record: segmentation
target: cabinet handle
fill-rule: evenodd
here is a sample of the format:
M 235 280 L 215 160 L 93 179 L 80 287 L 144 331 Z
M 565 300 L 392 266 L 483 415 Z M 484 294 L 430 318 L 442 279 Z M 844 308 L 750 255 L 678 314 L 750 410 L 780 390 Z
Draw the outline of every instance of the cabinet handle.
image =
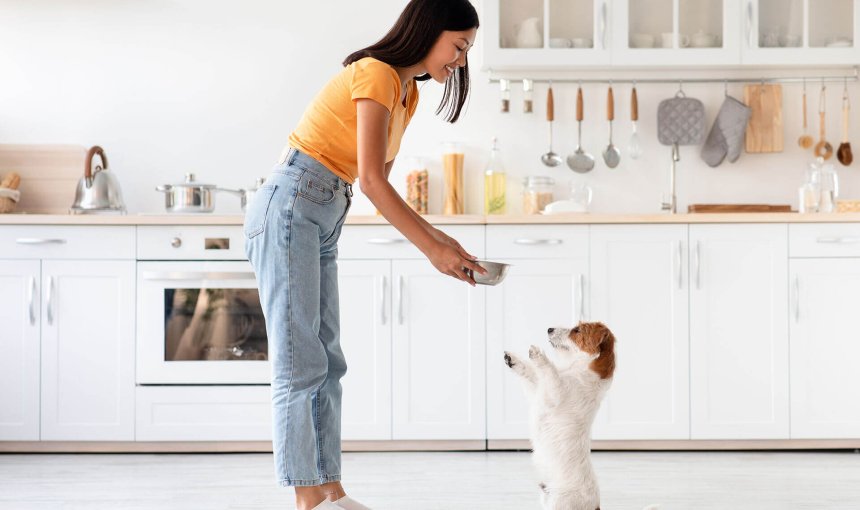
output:
M 255 279 L 255 273 L 239 271 L 237 272 L 204 272 L 182 271 L 146 271 L 141 274 L 143 279 L 148 280 L 251 280 Z
M 514 240 L 514 243 L 520 245 L 555 245 L 562 244 L 563 241 L 560 239 L 535 239 L 522 238 Z
M 678 240 L 677 247 L 677 257 L 676 261 L 677 281 L 679 290 L 683 289 L 682 267 L 683 253 L 682 255 L 683 246 L 682 242 Z
M 795 276 L 794 284 L 795 292 L 795 311 L 794 309 L 795 322 L 798 323 L 800 319 L 800 287 L 799 276 Z
M 36 290 L 36 281 L 35 277 L 30 277 L 30 284 L 28 293 L 29 313 L 30 325 L 34 327 L 36 320 L 36 308 L 35 310 L 36 302 L 35 298 Z
M 756 47 L 755 41 L 753 39 L 754 12 L 753 2 L 752 0 L 748 0 L 747 5 L 747 26 L 746 28 L 747 32 L 748 44 L 751 49 Z
M 381 295 L 382 293 L 381 300 L 380 312 L 381 316 L 381 324 L 384 325 L 387 323 L 386 304 L 386 296 L 388 289 L 388 282 L 386 276 L 382 276 L 381 283 Z
M 67 240 L 58 238 L 16 238 L 16 244 L 31 245 L 58 244 L 65 244 Z
M 853 244 L 860 243 L 860 237 L 819 237 L 815 240 L 819 243 L 828 244 Z
M 401 238 L 372 238 L 367 240 L 367 243 L 377 245 L 387 245 L 400 244 L 408 242 L 407 239 Z
M 398 321 L 401 326 L 404 322 L 404 293 L 405 279 L 401 274 L 399 277 L 398 302 Z
M 49 325 L 52 325 L 54 316 L 53 312 L 54 302 L 54 279 L 52 275 L 49 279 L 47 293 L 47 321 Z
M 695 266 L 695 274 L 696 288 L 701 290 L 701 250 L 700 241 L 696 241 L 695 258 L 694 256 Z
M 607 25 L 607 4 L 604 0 L 601 5 L 600 31 L 601 35 L 601 41 L 602 49 L 605 50 L 607 49 L 606 39 Z
M 579 319 L 581 321 L 585 320 L 585 294 L 584 290 L 585 282 L 585 275 L 581 273 L 579 275 L 579 304 L 580 308 Z

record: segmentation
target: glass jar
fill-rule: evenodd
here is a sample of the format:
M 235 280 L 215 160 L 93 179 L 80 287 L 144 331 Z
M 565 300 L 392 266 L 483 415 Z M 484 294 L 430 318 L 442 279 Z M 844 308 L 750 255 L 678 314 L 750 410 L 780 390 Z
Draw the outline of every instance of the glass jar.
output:
M 553 201 L 553 190 L 554 180 L 546 176 L 529 176 L 524 179 L 523 194 L 523 214 L 538 214 L 543 211 L 544 207 Z
M 407 160 L 409 171 L 406 177 L 406 203 L 416 212 L 423 215 L 428 213 L 428 181 L 429 173 L 422 157 L 409 157 Z
M 443 214 L 448 215 L 465 214 L 464 176 L 463 174 L 464 156 L 463 149 L 461 145 L 455 142 L 443 143 L 443 152 L 442 157 L 444 184 L 444 191 Z

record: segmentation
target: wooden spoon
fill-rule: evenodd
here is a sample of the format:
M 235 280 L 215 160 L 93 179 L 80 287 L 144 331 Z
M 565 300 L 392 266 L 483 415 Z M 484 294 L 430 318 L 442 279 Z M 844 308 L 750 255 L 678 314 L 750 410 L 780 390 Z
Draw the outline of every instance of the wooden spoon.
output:
M 798 143 L 802 148 L 807 149 L 811 148 L 814 144 L 814 140 L 812 136 L 808 134 L 807 109 L 807 98 L 806 91 L 804 88 L 803 97 L 803 133 L 798 139 Z
M 842 140 L 840 145 L 837 150 L 837 158 L 839 162 L 845 166 L 849 166 L 853 160 L 853 156 L 849 141 L 848 140 L 848 119 L 849 103 L 847 87 L 843 95 L 842 122 Z
M 820 98 L 819 114 L 820 120 L 820 139 L 815 148 L 815 155 L 826 160 L 833 156 L 833 147 L 825 138 L 825 87 L 822 86 Z

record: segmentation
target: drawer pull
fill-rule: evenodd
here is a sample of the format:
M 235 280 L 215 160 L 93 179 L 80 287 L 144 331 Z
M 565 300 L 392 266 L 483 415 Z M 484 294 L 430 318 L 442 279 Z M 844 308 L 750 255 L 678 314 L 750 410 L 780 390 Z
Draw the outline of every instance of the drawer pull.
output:
M 15 240 L 17 244 L 30 245 L 58 244 L 65 244 L 67 240 L 56 238 L 19 238 Z
M 829 244 L 855 244 L 860 243 L 860 237 L 853 236 L 855 237 L 818 237 L 817 240 L 818 243 Z
M 390 245 L 407 243 L 409 241 L 404 238 L 372 238 L 367 240 L 367 243 L 377 245 Z
M 199 272 L 159 271 L 146 271 L 142 273 L 143 280 L 170 280 L 175 281 L 194 280 L 198 281 L 207 280 L 255 280 L 255 272 Z
M 516 239 L 513 243 L 520 245 L 557 245 L 562 244 L 563 241 L 560 239 L 534 239 L 522 238 L 520 239 Z

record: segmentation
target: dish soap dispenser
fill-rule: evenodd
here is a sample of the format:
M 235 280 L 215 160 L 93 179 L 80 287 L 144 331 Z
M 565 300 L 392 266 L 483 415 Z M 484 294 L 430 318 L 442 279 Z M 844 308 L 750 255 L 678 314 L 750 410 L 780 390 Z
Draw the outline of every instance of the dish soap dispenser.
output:
M 498 146 L 497 138 L 494 137 L 489 161 L 486 168 L 484 178 L 484 214 L 505 214 L 506 210 L 506 178 L 504 168 L 501 161 L 501 155 Z

